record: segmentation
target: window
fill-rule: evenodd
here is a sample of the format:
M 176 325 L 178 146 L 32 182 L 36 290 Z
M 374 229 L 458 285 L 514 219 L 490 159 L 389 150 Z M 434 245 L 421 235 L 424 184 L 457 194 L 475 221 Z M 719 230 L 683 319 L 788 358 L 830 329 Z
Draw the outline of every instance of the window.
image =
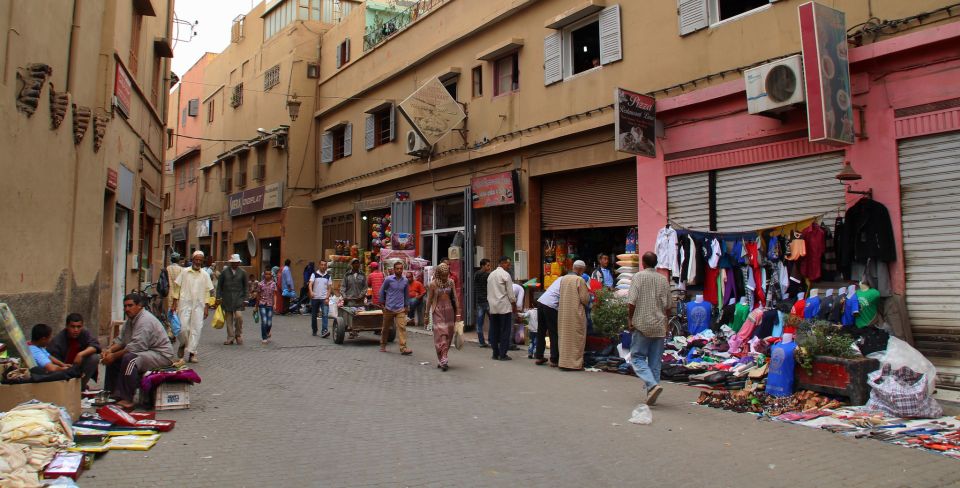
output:
M 221 181 L 221 189 L 223 192 L 228 194 L 232 192 L 233 188 L 232 171 L 232 164 L 224 160 L 222 173 L 223 177 Z
M 139 63 L 139 49 L 141 42 L 141 33 L 143 18 L 141 14 L 135 12 L 132 19 L 131 36 L 129 58 L 127 67 L 130 73 L 135 77 L 137 75 Z
M 712 4 L 714 23 L 728 19 L 747 12 L 756 9 L 769 5 L 770 0 L 713 0 Z
M 391 103 L 384 106 L 377 108 L 366 114 L 365 123 L 365 148 L 369 150 L 395 140 L 396 127 L 395 126 L 395 113 L 393 104 Z
M 199 113 L 199 106 L 200 100 L 197 98 L 188 101 L 188 116 L 193 117 L 197 117 Z
M 262 144 L 256 147 L 256 154 L 257 158 L 256 165 L 254 169 L 254 180 L 261 181 L 265 179 L 266 154 L 267 150 L 266 145 Z
M 348 15 L 359 2 L 356 2 L 348 0 L 323 0 L 323 22 L 328 23 L 338 23 Z
M 281 0 L 282 4 L 276 7 L 264 16 L 264 40 L 271 38 L 282 30 L 296 19 L 297 0 Z
M 751 12 L 766 8 L 777 0 L 679 0 L 677 10 L 678 14 L 679 34 L 683 36 L 708 27 L 712 24 L 720 22 Z
M 622 60 L 622 46 L 620 12 L 620 5 L 613 5 L 581 20 L 572 22 L 559 21 L 549 26 L 558 30 L 544 38 L 544 85 L 550 85 L 571 76 L 605 65 Z
M 241 14 L 234 18 L 231 30 L 231 42 L 237 43 L 244 38 L 244 29 L 245 15 Z
M 160 97 L 162 80 L 163 61 L 162 63 L 163 58 L 159 56 L 154 56 L 153 69 L 151 85 L 151 98 L 154 108 L 159 108 L 161 99 Z
M 168 211 L 171 207 L 171 195 L 169 192 L 165 192 L 163 202 L 163 209 Z
M 264 75 L 264 90 L 268 90 L 279 83 L 280 72 L 280 68 L 279 63 L 266 71 Z
M 210 186 L 211 172 L 209 168 L 207 168 L 203 170 L 203 186 L 204 192 L 209 192 L 210 190 Z
M 505 56 L 494 61 L 494 96 L 510 93 L 519 90 L 519 54 L 515 52 Z
M 459 77 L 454 77 L 449 80 L 444 82 L 443 84 L 447 91 L 451 96 L 455 100 L 457 100 L 457 89 Z
M 231 97 L 231 106 L 235 108 L 239 107 L 243 102 L 243 83 L 238 83 L 233 89 Z
M 167 134 L 167 147 L 168 149 L 173 148 L 174 142 L 174 132 L 172 128 L 167 128 L 166 132 Z
M 472 69 L 472 98 L 482 97 L 483 93 L 482 70 L 482 66 L 477 66 Z
M 297 18 L 304 21 L 309 20 L 317 21 L 321 20 L 321 9 L 320 0 L 299 0 L 299 5 Z
M 336 55 L 336 67 L 339 69 L 350 61 L 350 39 L 348 38 L 338 45 Z
M 247 178 L 248 156 L 249 152 L 244 152 L 239 155 L 238 160 L 238 172 L 236 182 L 237 188 L 243 188 L 246 186 Z
M 182 190 L 185 188 L 186 184 L 187 176 L 187 172 L 186 165 L 181 165 L 178 169 L 177 174 L 178 172 L 178 188 Z
M 248 73 L 247 73 L 249 62 L 250 61 L 244 61 L 241 65 L 240 73 L 241 79 L 245 79 Z
M 207 122 L 212 123 L 215 118 L 215 99 L 210 99 L 207 104 Z
M 321 162 L 328 163 L 350 156 L 352 153 L 352 124 L 348 122 L 337 125 L 321 134 Z

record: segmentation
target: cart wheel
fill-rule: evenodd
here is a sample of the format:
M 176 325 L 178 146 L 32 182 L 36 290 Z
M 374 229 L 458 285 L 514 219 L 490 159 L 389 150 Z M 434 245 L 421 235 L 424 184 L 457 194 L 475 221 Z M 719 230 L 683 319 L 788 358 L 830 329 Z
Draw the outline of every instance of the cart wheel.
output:
M 345 325 L 342 318 L 335 319 L 333 335 L 334 335 L 334 342 L 337 344 L 343 344 L 345 337 Z
M 396 327 L 392 327 L 390 331 L 388 338 L 388 342 L 393 343 L 395 340 L 397 332 Z

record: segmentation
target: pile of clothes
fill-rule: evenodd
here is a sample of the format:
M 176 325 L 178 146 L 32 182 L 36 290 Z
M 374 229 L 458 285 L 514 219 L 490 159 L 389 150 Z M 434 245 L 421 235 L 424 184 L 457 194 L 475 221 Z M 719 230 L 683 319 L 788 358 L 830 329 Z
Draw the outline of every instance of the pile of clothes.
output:
M 697 335 L 686 337 L 674 337 L 667 343 L 664 354 L 661 378 L 667 381 L 689 383 L 694 386 L 731 390 L 747 389 L 748 391 L 763 390 L 767 369 L 769 348 L 753 348 L 747 353 L 735 355 L 730 352 L 725 332 L 733 332 L 724 330 L 719 334 L 706 330 Z
M 56 456 L 57 452 L 63 450 L 73 442 L 69 413 L 54 404 L 32 401 L 20 405 L 3 414 L 0 418 L 0 486 L 35 487 L 43 486 L 40 481 L 38 473 Z

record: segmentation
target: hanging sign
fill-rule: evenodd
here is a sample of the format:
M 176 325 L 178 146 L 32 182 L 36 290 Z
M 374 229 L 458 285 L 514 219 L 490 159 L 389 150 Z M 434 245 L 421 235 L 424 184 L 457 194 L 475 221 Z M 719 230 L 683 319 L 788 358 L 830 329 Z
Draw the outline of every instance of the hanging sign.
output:
M 269 185 L 258 187 L 229 195 L 229 213 L 231 217 L 257 212 L 269 209 L 278 208 L 282 206 L 282 188 L 279 183 L 275 183 Z
M 118 60 L 116 65 L 114 95 L 115 105 L 124 117 L 129 117 L 130 111 L 132 92 L 132 83 L 129 76 Z
M 811 1 L 798 7 L 800 26 L 804 76 L 806 88 L 808 131 L 810 141 L 837 145 L 854 144 L 854 120 L 851 91 L 845 13 Z
M 408 120 L 420 137 L 431 146 L 435 144 L 458 125 L 466 118 L 463 108 L 450 94 L 438 78 L 432 78 L 398 105 L 399 110 Z
M 471 179 L 472 204 L 472 208 L 477 209 L 505 205 L 509 205 L 517 203 L 516 193 L 517 189 L 515 174 L 513 171 L 508 171 L 474 178 Z
M 655 139 L 655 98 L 623 89 L 618 87 L 615 92 L 615 150 L 652 158 L 656 158 Z

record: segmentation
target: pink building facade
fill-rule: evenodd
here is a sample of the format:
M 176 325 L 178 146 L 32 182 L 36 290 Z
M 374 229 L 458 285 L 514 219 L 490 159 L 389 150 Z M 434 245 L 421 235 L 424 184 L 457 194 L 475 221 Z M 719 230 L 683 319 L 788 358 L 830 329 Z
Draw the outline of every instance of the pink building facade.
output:
M 855 144 L 840 147 L 814 143 L 808 141 L 806 113 L 802 106 L 785 113 L 780 119 L 748 114 L 743 78 L 657 101 L 657 116 L 666 129 L 658 141 L 658 159 L 637 158 L 639 247 L 652 249 L 659 231 L 671 220 L 674 226 L 706 231 L 747 230 L 750 222 L 736 221 L 729 209 L 750 200 L 750 194 L 737 195 L 738 203 L 723 199 L 723 179 L 741 178 L 746 186 L 764 185 L 789 192 L 792 178 L 801 186 L 805 176 L 765 169 L 792 161 L 805 164 L 828 176 L 819 180 L 829 182 L 847 160 L 862 179 L 852 183 L 852 190 L 872 190 L 873 199 L 887 207 L 895 235 L 897 260 L 888 264 L 893 292 L 905 305 L 915 346 L 937 364 L 942 385 L 956 385 L 960 364 L 960 251 L 945 245 L 951 231 L 956 242 L 960 223 L 960 21 L 849 50 L 856 136 Z M 810 189 L 810 200 L 822 199 L 824 191 L 836 193 L 839 202 L 838 217 L 862 196 L 845 192 L 841 182 L 834 180 L 836 187 Z M 772 193 L 766 203 L 769 215 L 778 215 L 777 199 Z M 688 189 L 706 188 L 713 184 L 712 198 Z M 754 228 L 759 229 L 772 223 L 765 220 Z M 836 218 L 830 213 L 822 216 L 825 221 Z

